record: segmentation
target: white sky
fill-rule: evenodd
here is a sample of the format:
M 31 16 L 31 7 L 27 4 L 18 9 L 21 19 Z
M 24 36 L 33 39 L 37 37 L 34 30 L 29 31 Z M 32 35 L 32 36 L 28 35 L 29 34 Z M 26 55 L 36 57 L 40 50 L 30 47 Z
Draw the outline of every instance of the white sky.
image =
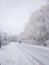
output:
M 20 33 L 23 29 L 24 31 L 24 24 L 26 24 L 27 23 L 31 13 L 33 11 L 36 9 L 39 9 L 42 4 L 43 6 L 46 2 L 46 0 L 0 0 L 0 30 L 4 32 L 7 32 L 9 34 L 16 34 L 16 35 Z

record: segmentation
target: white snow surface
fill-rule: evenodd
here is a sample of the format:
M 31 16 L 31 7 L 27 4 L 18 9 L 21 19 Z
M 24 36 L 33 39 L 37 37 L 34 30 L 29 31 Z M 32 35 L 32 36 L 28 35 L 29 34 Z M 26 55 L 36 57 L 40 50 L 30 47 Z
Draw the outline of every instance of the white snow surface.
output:
M 13 42 L 8 45 L 4 46 L 2 46 L 2 48 L 0 50 L 0 65 L 49 65 L 49 48 L 47 48 L 40 46 L 32 45 L 21 43 L 22 44 Z

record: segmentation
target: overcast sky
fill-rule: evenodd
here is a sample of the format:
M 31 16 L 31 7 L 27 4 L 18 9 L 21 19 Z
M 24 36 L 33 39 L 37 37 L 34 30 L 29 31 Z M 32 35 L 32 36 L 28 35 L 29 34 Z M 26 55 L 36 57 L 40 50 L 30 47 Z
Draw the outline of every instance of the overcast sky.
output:
M 19 34 L 23 29 L 24 31 L 24 25 L 27 23 L 31 13 L 33 11 L 36 9 L 37 9 L 41 8 L 39 7 L 45 4 L 46 2 L 46 0 L 0 0 L 0 31 L 7 32 L 9 34 Z

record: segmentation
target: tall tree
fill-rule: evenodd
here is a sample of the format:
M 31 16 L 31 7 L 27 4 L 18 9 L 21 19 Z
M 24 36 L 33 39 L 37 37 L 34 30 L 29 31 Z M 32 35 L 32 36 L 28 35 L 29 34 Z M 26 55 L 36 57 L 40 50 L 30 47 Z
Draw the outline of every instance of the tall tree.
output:
M 49 4 L 48 4 L 44 6 L 39 9 L 38 11 L 32 12 L 31 16 L 29 20 L 29 21 L 26 26 L 25 31 L 26 38 L 29 39 L 27 41 L 31 39 L 33 41 L 34 40 L 39 42 L 39 44 L 41 44 L 45 42 L 45 41 L 49 39 Z

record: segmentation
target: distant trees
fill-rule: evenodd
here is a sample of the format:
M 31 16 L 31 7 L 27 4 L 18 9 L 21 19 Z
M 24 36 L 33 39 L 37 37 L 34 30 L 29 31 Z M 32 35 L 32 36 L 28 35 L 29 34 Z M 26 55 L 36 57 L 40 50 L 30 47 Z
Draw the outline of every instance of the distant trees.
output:
M 10 35 L 6 34 L 8 33 L 4 33 L 0 31 L 0 48 L 2 44 L 3 45 L 6 45 L 10 43 L 11 42 L 17 42 L 17 40 L 16 35 L 12 35 L 14 36 Z
M 27 24 L 23 33 L 24 34 L 20 36 L 23 37 L 23 42 L 28 42 L 34 44 L 44 45 L 42 44 L 45 43 L 46 40 L 49 40 L 49 4 L 45 4 L 47 5 L 43 6 L 37 11 L 31 13 L 31 16 L 28 23 Z
M 2 44 L 3 45 L 6 45 L 7 43 L 5 42 L 8 42 L 8 38 L 9 38 L 7 34 L 0 31 L 0 48 Z

